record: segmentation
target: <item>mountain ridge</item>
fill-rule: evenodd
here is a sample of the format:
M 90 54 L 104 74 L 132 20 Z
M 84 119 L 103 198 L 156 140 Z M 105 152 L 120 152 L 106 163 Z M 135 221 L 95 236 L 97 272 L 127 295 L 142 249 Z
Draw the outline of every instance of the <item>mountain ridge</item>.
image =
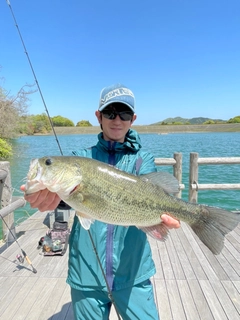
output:
M 218 119 L 214 119 L 202 117 L 187 118 L 183 118 L 179 116 L 172 118 L 167 118 L 163 120 L 156 123 L 150 124 L 152 125 L 169 124 L 179 123 L 186 124 L 188 123 L 193 124 L 202 124 L 206 122 L 207 121 L 213 121 L 216 123 L 222 123 L 226 121 L 227 120 Z

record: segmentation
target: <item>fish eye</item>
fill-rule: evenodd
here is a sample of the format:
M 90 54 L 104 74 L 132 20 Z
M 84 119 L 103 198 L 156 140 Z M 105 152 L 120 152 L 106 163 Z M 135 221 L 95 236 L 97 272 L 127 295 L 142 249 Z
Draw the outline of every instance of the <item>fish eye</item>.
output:
M 52 160 L 49 158 L 45 160 L 45 163 L 47 166 L 52 164 Z

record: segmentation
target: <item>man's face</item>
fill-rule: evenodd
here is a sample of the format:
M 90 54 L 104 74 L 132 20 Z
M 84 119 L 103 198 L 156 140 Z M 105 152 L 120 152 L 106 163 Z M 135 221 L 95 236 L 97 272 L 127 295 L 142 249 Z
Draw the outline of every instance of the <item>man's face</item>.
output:
M 124 142 L 126 133 L 127 133 L 132 124 L 135 120 L 137 115 L 133 114 L 130 116 L 130 120 L 125 121 L 121 119 L 121 117 L 125 119 L 125 118 L 129 118 L 129 113 L 131 113 L 131 111 L 126 105 L 118 103 L 113 103 L 112 105 L 108 106 L 104 109 L 102 113 L 98 111 L 95 113 L 97 117 L 99 122 L 102 126 L 104 140 L 109 141 Z M 108 119 L 104 116 L 104 112 L 105 113 L 112 116 Z M 122 114 L 118 115 L 115 114 L 119 112 Z M 112 119 L 110 118 L 115 118 L 116 119 Z

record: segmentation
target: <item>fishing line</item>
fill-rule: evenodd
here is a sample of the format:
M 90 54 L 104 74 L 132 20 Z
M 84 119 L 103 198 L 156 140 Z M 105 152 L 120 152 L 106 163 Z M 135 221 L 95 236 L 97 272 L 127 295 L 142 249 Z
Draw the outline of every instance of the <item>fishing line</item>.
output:
M 0 216 L 3 222 L 11 234 L 12 237 L 19 247 L 24 257 L 30 266 L 31 266 L 33 273 L 37 273 L 37 271 L 33 266 L 31 261 L 28 257 L 26 253 L 21 247 L 17 239 L 10 228 L 9 227 L 8 225 L 1 214 L 0 215 Z
M 6 0 L 10 10 L 17 29 L 26 55 L 32 72 L 40 94 L 43 103 L 54 134 L 56 140 L 60 151 L 61 155 L 63 155 L 63 153 L 53 125 L 52 119 L 51 118 L 44 98 L 39 84 L 32 64 L 28 53 L 22 36 L 18 25 L 9 0 Z M 107 281 L 107 279 L 103 268 L 97 252 L 95 244 L 91 235 L 90 230 L 88 230 L 88 233 L 98 262 L 103 276 L 106 283 L 106 285 L 108 292 L 108 296 L 111 302 L 115 309 L 118 319 L 119 320 L 121 320 L 121 318 L 118 311 L 114 300 L 112 294 L 111 290 Z M 24 251 L 21 248 L 15 237 L 13 236 L 14 238 L 21 250 L 28 263 L 30 262 L 31 265 L 34 273 L 37 273 L 36 269 L 32 266 L 31 262 Z M 8 228 L 12 235 L 13 235 L 10 229 Z M 3 219 L 4 223 L 6 222 Z
M 98 262 L 103 276 L 107 287 L 108 292 L 108 296 L 115 309 L 118 319 L 119 320 L 121 320 L 121 318 L 116 306 L 114 299 L 112 295 L 112 292 L 107 281 L 107 277 L 106 276 L 100 260 L 97 250 L 95 245 L 91 234 L 89 230 L 88 231 L 88 232 L 93 248 Z

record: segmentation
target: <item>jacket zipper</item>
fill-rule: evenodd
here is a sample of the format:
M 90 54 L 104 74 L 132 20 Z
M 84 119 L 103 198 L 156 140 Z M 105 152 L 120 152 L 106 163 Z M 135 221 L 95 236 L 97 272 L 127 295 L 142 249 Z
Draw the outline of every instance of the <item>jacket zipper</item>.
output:
M 106 250 L 106 275 L 108 283 L 109 286 L 112 291 L 113 288 L 113 241 L 114 229 L 114 225 L 108 224 L 107 224 L 107 231 Z M 109 152 L 108 163 L 112 165 L 115 165 L 115 148 L 116 142 L 110 142 L 109 140 L 108 144 Z

